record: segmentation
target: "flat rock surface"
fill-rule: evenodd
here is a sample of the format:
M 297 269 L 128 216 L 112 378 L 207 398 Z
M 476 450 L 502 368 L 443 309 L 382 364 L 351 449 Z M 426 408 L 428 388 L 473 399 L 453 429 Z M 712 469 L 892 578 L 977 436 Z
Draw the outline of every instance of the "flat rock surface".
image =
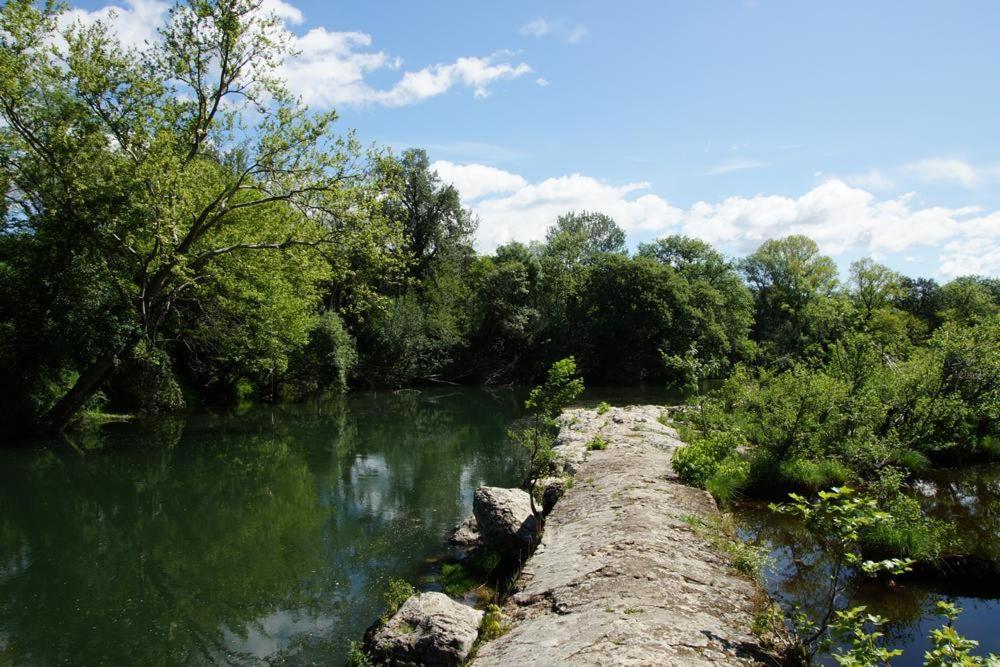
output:
M 685 516 L 718 514 L 717 506 L 707 492 L 680 484 L 669 463 L 674 450 L 681 445 L 674 430 L 658 422 L 662 407 L 634 406 L 605 412 L 575 410 L 565 413 L 557 449 L 574 475 L 573 485 L 556 505 L 547 522 L 541 544 L 526 565 L 504 610 L 512 627 L 506 635 L 480 646 L 474 665 L 675 665 L 760 664 L 766 661 L 762 646 L 750 630 L 763 593 L 754 582 L 735 572 L 728 560 L 683 520 Z M 606 450 L 587 451 L 586 443 L 598 433 L 611 443 Z

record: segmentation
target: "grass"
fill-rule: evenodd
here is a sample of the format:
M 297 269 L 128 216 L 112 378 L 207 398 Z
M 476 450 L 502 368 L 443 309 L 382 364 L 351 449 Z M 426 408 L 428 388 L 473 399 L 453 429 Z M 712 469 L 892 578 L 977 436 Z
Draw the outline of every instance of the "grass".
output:
M 410 584 L 404 580 L 400 579 L 390 579 L 384 597 L 387 606 L 386 611 L 381 618 L 382 623 L 387 622 L 399 609 L 408 599 L 417 593 L 416 589 Z
M 763 571 L 769 560 L 765 549 L 742 541 L 736 536 L 734 523 L 731 514 L 721 514 L 710 517 L 703 517 L 691 515 L 686 515 L 681 518 L 695 533 L 709 541 L 712 546 L 728 556 L 735 570 L 759 582 L 763 576 Z

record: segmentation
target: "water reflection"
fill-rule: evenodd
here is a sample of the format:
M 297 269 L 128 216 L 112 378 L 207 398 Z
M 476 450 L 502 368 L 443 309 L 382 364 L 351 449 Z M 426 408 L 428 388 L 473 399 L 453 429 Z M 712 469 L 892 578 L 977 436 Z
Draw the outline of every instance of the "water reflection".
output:
M 518 468 L 503 440 L 506 424 L 519 414 L 514 392 L 463 391 L 368 395 L 295 406 L 251 409 L 240 414 L 204 414 L 143 424 L 114 424 L 67 441 L 51 441 L 43 447 L 0 452 L 0 663 L 96 663 L 129 664 L 338 661 L 348 640 L 357 638 L 380 611 L 384 582 L 395 576 L 415 578 L 426 559 L 439 551 L 444 533 L 470 509 L 472 492 L 480 484 L 513 484 Z
M 888 644 L 905 652 L 891 664 L 904 667 L 923 665 L 923 653 L 930 648 L 927 633 L 943 623 L 935 614 L 935 603 L 940 600 L 954 601 L 964 610 L 956 625 L 959 632 L 980 642 L 978 653 L 1000 652 L 1000 637 L 996 632 L 1000 619 L 1000 581 L 952 579 L 905 579 L 890 586 L 860 577 L 848 593 L 851 605 L 864 604 L 871 611 L 895 620 L 885 629 Z M 790 516 L 772 513 L 763 504 L 746 504 L 736 509 L 737 521 L 743 538 L 764 545 L 769 549 L 773 561 L 765 575 L 767 589 L 787 612 L 797 605 L 808 611 L 823 609 L 830 564 L 800 522 Z M 981 557 L 996 560 L 1000 555 L 1000 464 L 940 471 L 916 484 L 916 489 L 926 512 L 955 524 L 961 540 Z M 836 664 L 828 656 L 822 664 Z

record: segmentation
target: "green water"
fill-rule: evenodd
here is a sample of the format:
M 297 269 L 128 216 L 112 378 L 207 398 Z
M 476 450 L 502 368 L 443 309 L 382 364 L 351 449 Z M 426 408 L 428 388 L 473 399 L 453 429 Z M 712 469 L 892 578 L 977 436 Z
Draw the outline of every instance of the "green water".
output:
M 448 531 L 471 510 L 472 493 L 479 484 L 515 485 L 520 478 L 518 462 L 503 434 L 519 413 L 523 392 L 458 389 L 415 392 L 363 394 L 303 405 L 255 407 L 237 414 L 197 414 L 142 423 L 110 424 L 90 433 L 16 449 L 0 449 L 0 664 L 42 664 L 341 663 L 349 640 L 356 640 L 383 610 L 382 595 L 389 578 L 403 577 L 422 587 L 434 588 L 428 561 L 443 554 Z M 630 389 L 594 393 L 585 401 L 642 402 L 665 399 L 665 393 Z
M 425 560 L 441 551 L 447 530 L 468 513 L 474 489 L 480 484 L 509 485 L 517 480 L 517 468 L 502 435 L 519 410 L 515 393 L 465 390 L 363 395 L 308 405 L 254 408 L 238 415 L 197 415 L 145 424 L 109 425 L 93 436 L 0 453 L 0 663 L 146 664 L 278 661 L 337 663 L 350 639 L 357 639 L 382 611 L 381 595 L 390 577 L 417 579 L 426 569 Z

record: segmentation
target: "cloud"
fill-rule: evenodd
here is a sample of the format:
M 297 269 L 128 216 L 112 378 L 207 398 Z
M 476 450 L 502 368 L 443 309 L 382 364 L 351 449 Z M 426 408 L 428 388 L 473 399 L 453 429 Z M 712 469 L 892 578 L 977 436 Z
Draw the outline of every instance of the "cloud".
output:
M 283 0 L 262 0 L 261 11 L 274 13 L 293 37 L 297 55 L 287 58 L 279 71 L 291 91 L 311 107 L 328 108 L 337 105 L 377 105 L 396 107 L 414 104 L 458 88 L 469 89 L 477 99 L 491 95 L 491 86 L 499 81 L 515 79 L 531 73 L 532 69 L 527 63 L 505 60 L 512 54 L 500 52 L 485 56 L 465 56 L 456 58 L 453 62 L 433 64 L 418 69 L 402 71 L 402 59 L 380 50 L 372 50 L 373 37 L 365 32 L 328 30 L 325 26 L 314 28 L 299 36 L 291 27 L 303 24 L 306 18 L 299 8 Z M 93 11 L 73 9 L 64 14 L 63 25 L 74 23 L 91 24 L 98 20 L 104 20 L 126 45 L 139 47 L 158 38 L 157 29 L 163 25 L 170 3 L 154 0 L 125 0 L 125 6 L 110 5 Z M 395 83 L 383 88 L 374 87 L 367 80 L 368 76 L 377 71 L 401 71 Z
M 904 163 L 887 169 L 872 168 L 864 172 L 843 177 L 845 181 L 853 185 L 883 191 L 914 183 L 933 185 L 958 187 L 971 190 L 988 185 L 1000 183 L 1000 165 L 974 165 L 961 159 L 944 157 L 931 157 Z
M 74 25 L 90 26 L 99 21 L 107 25 L 119 38 L 124 46 L 139 48 L 147 42 L 152 42 L 158 39 L 157 29 L 162 25 L 167 11 L 172 4 L 156 0 L 126 0 L 124 7 L 111 5 L 92 11 L 76 8 L 71 8 L 61 15 L 59 22 L 62 29 Z
M 521 26 L 518 33 L 524 36 L 529 36 L 539 38 L 549 34 L 552 30 L 550 26 L 546 20 L 542 18 L 536 18 Z
M 752 159 L 735 159 L 725 161 L 708 169 L 707 175 L 722 175 L 735 172 L 758 169 L 770 166 L 770 162 Z
M 466 201 L 472 201 L 488 194 L 510 193 L 526 186 L 528 182 L 519 175 L 489 166 L 479 164 L 461 165 L 449 161 L 439 160 L 430 165 L 431 169 L 437 172 L 443 181 L 455 185 Z
M 550 85 L 550 82 L 546 79 L 542 77 L 540 77 L 536 79 L 536 84 L 542 87 L 546 87 Z
M 477 245 L 486 252 L 510 240 L 527 241 L 544 239 L 545 230 L 562 213 L 575 210 L 597 210 L 611 215 L 628 232 L 646 237 L 680 233 L 701 238 L 733 254 L 749 253 L 765 240 L 801 233 L 813 238 L 825 253 L 837 256 L 862 254 L 880 256 L 919 250 L 936 255 L 938 273 L 943 277 L 972 273 L 1000 275 L 1000 212 L 987 213 L 976 207 L 950 208 L 918 205 L 914 193 L 884 199 L 839 179 L 829 179 L 798 197 L 759 194 L 751 197 L 729 197 L 716 202 L 701 201 L 683 209 L 650 191 L 649 183 L 637 182 L 618 185 L 580 174 L 562 176 L 517 186 L 518 176 L 507 171 L 504 189 L 487 194 L 481 187 L 466 195 L 466 188 L 480 183 L 472 177 L 481 165 L 448 165 L 448 177 L 471 203 L 480 220 Z
M 566 43 L 575 45 L 581 42 L 589 36 L 589 30 L 581 24 L 571 24 L 561 21 L 553 21 L 538 17 L 522 25 L 518 31 L 520 35 L 528 37 L 539 38 L 550 36 L 556 36 Z
M 357 105 L 376 104 L 391 107 L 411 105 L 444 93 L 456 87 L 470 88 L 477 99 L 489 96 L 491 84 L 501 80 L 514 79 L 530 73 L 533 69 L 525 63 L 499 62 L 497 54 L 484 57 L 461 57 L 452 63 L 431 65 L 415 71 L 405 71 L 393 86 L 381 89 L 372 87 L 365 79 L 372 72 L 385 69 L 399 70 L 403 62 L 381 51 L 366 51 L 372 42 L 371 35 L 359 32 L 334 32 L 316 27 L 295 41 L 299 56 L 286 61 L 280 72 L 291 90 L 299 94 L 307 105 L 325 108 L 345 104 Z

